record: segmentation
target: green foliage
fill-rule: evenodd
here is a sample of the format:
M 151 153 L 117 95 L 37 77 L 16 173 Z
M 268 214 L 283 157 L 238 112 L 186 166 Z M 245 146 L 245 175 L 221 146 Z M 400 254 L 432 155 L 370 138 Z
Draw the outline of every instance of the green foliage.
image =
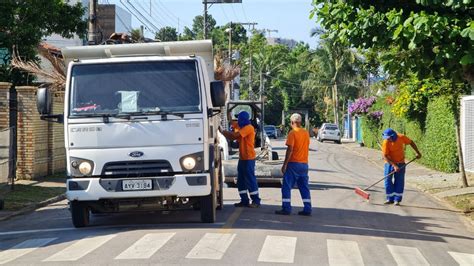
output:
M 436 98 L 433 98 L 428 105 L 425 134 L 421 146 L 425 157 L 423 161 L 426 165 L 432 168 L 442 170 L 446 172 L 455 172 L 458 168 L 459 163 L 457 154 L 455 124 L 455 119 L 452 110 L 451 98 L 446 97 L 440 97 Z
M 168 26 L 161 28 L 155 35 L 155 39 L 162 41 L 162 42 L 177 41 L 178 37 L 178 34 L 176 28 Z
M 381 135 L 384 129 L 390 127 L 398 132 L 406 135 L 416 143 L 420 150 L 423 156 L 419 162 L 429 167 L 440 171 L 449 172 L 454 172 L 458 170 L 458 160 L 456 147 L 455 124 L 455 119 L 452 107 L 452 101 L 451 97 L 445 96 L 431 98 L 427 104 L 426 119 L 422 121 L 408 119 L 403 117 L 399 117 L 392 112 L 393 106 L 386 103 L 387 94 L 380 97 L 372 107 L 372 110 L 382 110 L 384 113 L 379 127 L 374 127 L 368 119 L 363 119 L 362 127 L 364 144 L 368 147 L 378 149 L 382 143 Z M 406 148 L 406 158 L 414 158 L 415 154 L 411 148 Z
M 73 6 L 68 5 L 62 0 L 2 0 L 0 6 L 0 48 L 7 48 L 10 55 L 12 55 L 14 45 L 25 61 L 36 59 L 36 48 L 43 37 L 55 33 L 65 37 L 72 37 L 75 32 L 80 36 L 84 37 L 86 30 L 86 22 L 82 20 L 84 10 L 80 3 Z M 10 68 L 9 62 L 5 65 L 0 66 L 0 80 L 13 82 L 15 84 L 24 84 L 28 83 L 28 76 Z
M 464 80 L 473 82 L 471 75 L 464 75 L 467 71 L 472 73 L 474 66 L 474 52 L 472 48 L 474 44 L 473 8 L 471 0 L 443 1 L 426 0 L 410 1 L 398 1 L 394 0 L 382 1 L 347 0 L 313 0 L 313 8 L 312 15 L 317 17 L 319 22 L 327 31 L 327 36 L 341 43 L 365 49 L 374 48 L 384 52 L 383 65 L 391 74 L 401 77 L 408 73 L 414 73 L 422 79 L 428 77 L 442 77 L 458 82 Z

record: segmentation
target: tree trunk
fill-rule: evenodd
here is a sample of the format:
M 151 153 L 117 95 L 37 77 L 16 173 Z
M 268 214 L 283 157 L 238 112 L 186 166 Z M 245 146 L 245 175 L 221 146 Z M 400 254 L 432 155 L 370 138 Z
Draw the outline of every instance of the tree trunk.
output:
M 338 90 L 337 85 L 338 84 L 334 83 L 333 88 L 333 103 L 334 119 L 334 123 L 339 126 L 338 106 Z
M 463 154 L 461 143 L 460 132 L 460 122 L 458 114 L 455 122 L 456 124 L 455 128 L 456 132 L 457 150 L 459 161 L 459 165 L 462 182 L 462 187 L 464 188 L 469 187 L 467 180 L 464 163 Z

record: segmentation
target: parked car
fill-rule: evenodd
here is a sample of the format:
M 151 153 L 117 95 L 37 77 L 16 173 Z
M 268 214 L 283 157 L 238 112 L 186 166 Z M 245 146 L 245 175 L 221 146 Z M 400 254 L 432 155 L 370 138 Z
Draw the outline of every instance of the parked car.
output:
M 322 127 L 318 130 L 318 133 L 317 140 L 321 142 L 328 140 L 333 141 L 339 144 L 341 144 L 341 133 L 337 125 L 336 124 L 328 123 L 323 123 Z
M 264 130 L 266 134 L 269 138 L 272 138 L 277 139 L 279 136 L 279 131 L 277 127 L 273 125 L 265 125 L 264 128 Z

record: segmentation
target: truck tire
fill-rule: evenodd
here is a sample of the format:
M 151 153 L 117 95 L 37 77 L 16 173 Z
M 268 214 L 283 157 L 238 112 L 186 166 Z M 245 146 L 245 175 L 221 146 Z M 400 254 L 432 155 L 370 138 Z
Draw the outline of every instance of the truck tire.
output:
M 201 216 L 201 222 L 206 223 L 214 223 L 216 220 L 216 188 L 212 187 L 210 195 L 202 197 L 200 203 L 200 204 L 201 210 L 200 208 Z
M 90 218 L 90 214 L 89 209 L 87 205 L 81 202 L 77 201 L 72 201 L 70 206 L 73 225 L 77 228 L 84 227 L 88 225 L 89 225 Z

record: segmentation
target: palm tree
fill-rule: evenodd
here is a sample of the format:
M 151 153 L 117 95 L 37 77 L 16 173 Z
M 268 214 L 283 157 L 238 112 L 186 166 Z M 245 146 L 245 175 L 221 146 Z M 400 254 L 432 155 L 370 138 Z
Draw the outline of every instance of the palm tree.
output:
M 334 123 L 339 124 L 339 91 L 348 87 L 346 84 L 351 83 L 356 77 L 356 72 L 354 68 L 354 63 L 356 59 L 355 52 L 339 44 L 334 42 L 329 39 L 322 40 L 322 42 L 320 47 L 316 50 L 313 58 L 313 62 L 308 79 L 303 82 L 303 87 L 311 94 L 315 87 L 324 93 L 319 93 L 319 97 L 327 97 L 328 91 L 331 90 L 331 100 L 333 111 L 333 119 Z M 327 118 L 328 104 L 326 100 L 326 116 Z

